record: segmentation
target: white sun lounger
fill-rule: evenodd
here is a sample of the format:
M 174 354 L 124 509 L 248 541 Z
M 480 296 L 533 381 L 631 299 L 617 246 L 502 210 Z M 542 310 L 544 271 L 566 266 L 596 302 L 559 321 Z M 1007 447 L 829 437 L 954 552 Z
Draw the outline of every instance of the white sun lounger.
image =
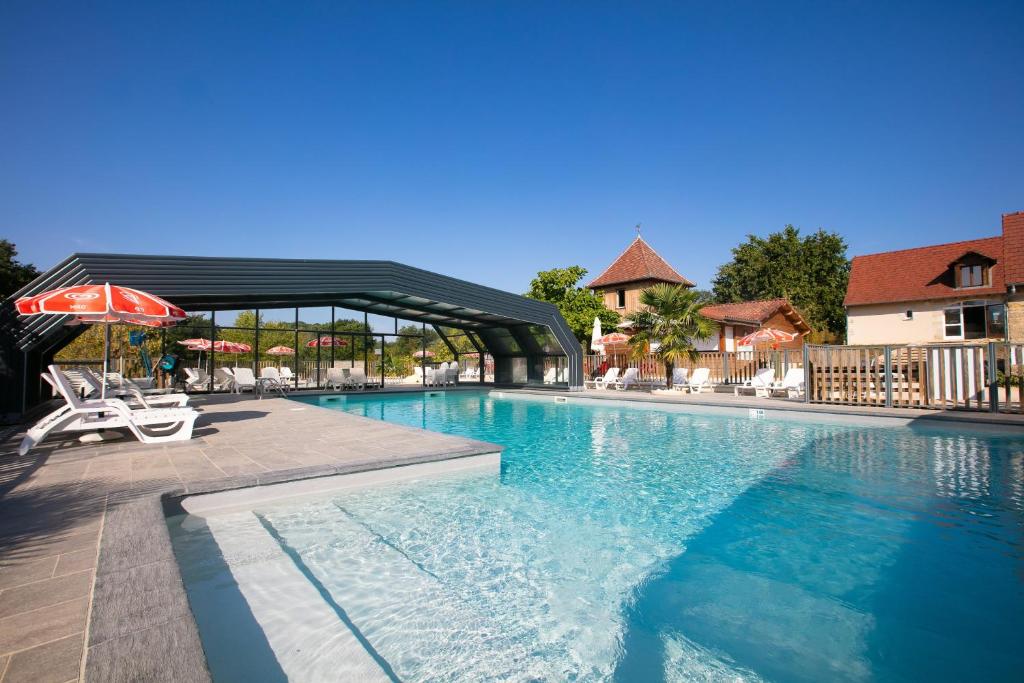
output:
M 327 369 L 325 381 L 325 385 L 336 391 L 345 387 L 346 379 L 343 369 L 341 368 L 332 367 Z
M 773 382 L 770 388 L 771 395 L 783 394 L 791 398 L 798 398 L 804 395 L 805 377 L 803 368 L 789 368 L 782 380 Z
M 70 382 L 57 366 L 51 364 L 47 378 L 66 403 L 47 415 L 28 430 L 19 447 L 19 454 L 24 455 L 52 432 L 81 431 L 92 431 L 105 429 L 128 428 L 142 443 L 155 443 L 190 439 L 195 420 L 198 414 L 193 408 L 158 408 L 133 410 L 123 401 L 117 398 L 101 400 L 79 398 Z
M 712 391 L 713 387 L 710 380 L 710 368 L 696 368 L 693 372 L 686 385 L 687 390 L 691 393 L 700 393 L 705 390 Z
M 635 368 L 627 368 L 620 379 L 616 380 L 612 385 L 616 390 L 627 390 L 631 387 L 640 387 L 639 373 L 639 369 Z
M 745 381 L 742 385 L 737 385 L 734 389 L 734 395 L 738 396 L 743 392 L 753 392 L 755 396 L 764 397 L 768 397 L 773 383 L 775 373 L 772 367 L 758 369 L 754 377 Z
M 234 391 L 239 392 L 256 389 L 257 381 L 251 368 L 245 367 L 234 367 L 232 373 L 234 382 L 232 387 Z
M 605 389 L 615 385 L 618 380 L 620 369 L 617 367 L 613 367 L 608 370 L 602 378 L 596 378 L 592 380 L 585 380 L 585 386 L 596 389 Z
M 262 389 L 267 389 L 280 392 L 285 393 L 292 388 L 282 380 L 276 367 L 269 366 L 261 369 L 261 374 L 259 380 Z
M 229 368 L 222 367 L 214 369 L 214 391 L 233 391 L 235 382 L 233 373 Z
M 199 368 L 184 368 L 185 378 L 184 383 L 186 392 L 197 389 L 206 389 L 209 385 L 209 376 L 205 369 Z
M 124 383 L 119 387 L 108 387 L 107 396 L 124 399 L 130 403 L 133 401 L 139 403 L 142 407 L 147 408 L 174 406 L 182 407 L 186 405 L 189 398 L 187 394 L 181 393 L 147 393 L 139 388 L 134 382 L 129 381 Z M 103 394 L 102 387 L 99 377 L 87 369 L 81 369 L 80 375 L 89 390 L 86 394 L 86 398 L 100 398 Z M 68 372 L 64 371 L 65 376 L 68 377 Z
M 672 390 L 683 391 L 687 389 L 689 378 L 689 368 L 674 368 L 672 376 Z

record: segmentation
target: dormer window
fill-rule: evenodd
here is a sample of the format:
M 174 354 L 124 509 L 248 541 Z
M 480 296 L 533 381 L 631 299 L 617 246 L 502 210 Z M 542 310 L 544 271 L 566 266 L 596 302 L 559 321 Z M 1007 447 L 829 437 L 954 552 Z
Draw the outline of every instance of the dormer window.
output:
M 996 263 L 995 259 L 976 252 L 967 252 L 950 265 L 955 283 L 955 288 L 960 289 L 979 288 L 989 286 L 991 282 L 991 267 Z
M 959 285 L 961 288 L 972 287 L 982 287 L 985 283 L 985 268 L 981 265 L 961 265 L 959 268 Z

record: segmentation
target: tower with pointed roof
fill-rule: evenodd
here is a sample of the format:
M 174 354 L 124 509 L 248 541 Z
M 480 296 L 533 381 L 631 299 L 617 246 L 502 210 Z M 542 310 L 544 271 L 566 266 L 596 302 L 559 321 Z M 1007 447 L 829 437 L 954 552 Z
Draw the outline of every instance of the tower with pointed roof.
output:
M 637 236 L 627 248 L 596 278 L 587 285 L 593 292 L 602 294 L 605 306 L 610 309 L 626 316 L 640 308 L 640 291 L 656 283 L 680 284 L 690 288 L 695 284 L 683 276 L 670 265 L 640 236 L 638 231 Z

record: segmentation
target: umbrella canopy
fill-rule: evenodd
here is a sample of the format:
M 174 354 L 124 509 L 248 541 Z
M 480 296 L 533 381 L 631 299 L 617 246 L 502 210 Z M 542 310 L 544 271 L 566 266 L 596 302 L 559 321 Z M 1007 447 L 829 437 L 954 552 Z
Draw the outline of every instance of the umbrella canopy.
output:
M 760 343 L 772 343 L 770 344 L 792 341 L 798 334 L 786 332 L 772 328 L 761 328 L 741 338 L 737 343 L 740 346 L 753 346 Z
M 275 346 L 264 352 L 268 355 L 281 356 L 290 355 L 294 355 L 295 350 L 290 347 L 284 346 Z
M 223 340 L 218 340 L 212 343 L 209 339 L 201 338 L 181 340 L 177 343 L 187 346 L 188 350 L 197 351 L 208 351 L 212 349 L 217 352 L 233 354 L 246 353 L 251 351 L 252 347 L 248 344 Z
M 434 352 L 428 350 L 424 351 L 422 350 L 418 350 L 412 354 L 414 358 L 431 357 L 435 356 Z
M 344 347 L 349 345 L 348 341 L 337 337 L 328 336 L 324 336 L 317 339 L 312 340 L 305 345 L 310 348 L 321 347 Z
M 119 323 L 159 327 L 172 325 L 186 318 L 184 310 L 157 296 L 133 289 L 106 283 L 102 285 L 82 285 L 56 289 L 33 296 L 20 298 L 15 303 L 16 310 L 23 315 L 41 315 L 45 314 L 72 315 L 76 323 L 88 323 L 103 324 L 107 326 L 104 342 L 103 381 L 100 400 L 105 399 L 106 381 L 109 363 L 109 325 Z
M 591 350 L 597 353 L 604 353 L 604 348 L 600 341 L 602 334 L 602 328 L 600 318 L 595 316 L 591 339 Z
M 621 346 L 626 344 L 629 342 L 630 336 L 619 332 L 614 332 L 600 337 L 599 342 L 602 346 Z
M 102 285 L 81 285 L 53 290 L 29 297 L 24 297 L 14 302 L 18 311 L 21 315 L 57 314 L 76 315 L 81 321 L 114 322 L 125 322 L 141 325 L 143 320 L 162 321 L 180 321 L 186 317 L 185 311 L 159 297 L 133 289 L 106 283 Z
M 217 352 L 232 354 L 238 354 L 251 352 L 252 346 L 244 343 L 227 341 L 223 340 L 219 340 L 213 343 L 213 350 Z

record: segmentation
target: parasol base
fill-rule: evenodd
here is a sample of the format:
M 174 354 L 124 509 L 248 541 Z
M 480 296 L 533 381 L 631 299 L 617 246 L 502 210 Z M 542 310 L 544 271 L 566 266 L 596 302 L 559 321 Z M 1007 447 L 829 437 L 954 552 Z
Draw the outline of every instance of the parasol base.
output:
M 92 432 L 83 435 L 78 439 L 82 443 L 94 443 L 124 439 L 124 435 L 118 432 L 109 430 L 100 430 L 102 431 Z

